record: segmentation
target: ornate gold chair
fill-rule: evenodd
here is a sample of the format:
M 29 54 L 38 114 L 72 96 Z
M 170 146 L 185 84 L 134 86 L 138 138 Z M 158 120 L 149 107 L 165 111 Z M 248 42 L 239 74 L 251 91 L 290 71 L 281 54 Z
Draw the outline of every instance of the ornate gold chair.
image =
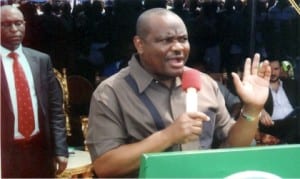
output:
M 63 96 L 63 109 L 65 114 L 66 120 L 66 126 L 67 136 L 71 136 L 70 115 L 69 117 L 69 95 L 67 79 L 66 68 L 63 68 L 62 73 L 58 71 L 58 70 L 54 68 L 54 73 L 59 83 L 62 90 Z
M 92 178 L 92 164 L 90 156 L 88 151 L 78 150 L 74 150 L 76 149 L 69 148 L 69 158 L 67 167 L 65 171 L 59 175 L 55 176 L 58 178 Z M 68 84 L 66 69 L 64 68 L 61 74 L 57 69 L 53 69 L 56 77 L 59 83 L 63 93 L 63 102 L 64 100 L 63 106 L 66 118 L 66 125 L 67 135 L 70 136 L 72 135 L 71 131 L 71 127 L 70 118 L 71 118 L 70 111 L 70 97 L 69 88 L 70 88 Z M 87 125 L 82 124 L 82 131 L 85 136 L 86 128 Z M 76 93 L 81 93 L 86 90 L 75 89 Z M 76 86 L 72 85 L 74 90 Z
M 85 150 L 84 151 L 80 150 L 72 150 L 68 153 L 70 153 L 67 167 L 65 171 L 61 174 L 56 177 L 61 178 L 93 178 L 93 174 L 92 163 L 90 157 L 85 141 L 84 142 L 85 146 Z M 82 131 L 85 139 L 86 136 L 88 124 L 88 119 L 87 117 L 83 117 L 81 120 L 82 126 Z
M 92 165 L 89 153 L 90 152 L 78 150 L 73 150 L 75 151 L 70 151 L 67 168 L 65 170 L 62 174 L 55 176 L 58 178 L 93 178 Z
M 69 97 L 70 113 L 72 130 L 73 134 L 71 139 L 70 137 L 70 144 L 81 147 L 84 146 L 84 139 L 85 141 L 84 131 L 82 130 L 83 126 L 81 119 L 88 116 L 90 101 L 94 88 L 93 84 L 87 79 L 85 77 L 78 75 L 71 75 L 67 77 L 68 83 Z
M 82 130 L 84 138 L 84 147 L 85 151 L 89 151 L 88 150 L 86 142 L 86 138 L 88 126 L 88 117 L 82 116 L 81 120 Z
M 55 176 L 58 178 L 91 178 L 93 177 L 92 170 L 92 164 L 90 156 L 88 151 L 84 150 L 77 150 L 70 147 L 69 148 L 69 156 L 68 163 L 67 167 L 64 172 L 59 175 Z M 70 112 L 71 108 L 70 101 L 70 95 L 74 100 L 78 97 L 79 99 L 83 98 L 79 94 L 83 94 L 83 91 L 86 95 L 86 92 L 90 92 L 83 88 L 78 88 L 74 87 L 73 83 L 75 80 L 76 82 L 78 78 L 74 79 L 69 85 L 67 76 L 65 67 L 61 73 L 57 69 L 53 69 L 57 79 L 61 87 L 63 94 L 63 102 L 64 100 L 63 106 L 66 118 L 66 125 L 67 135 L 70 136 L 72 135 L 71 130 L 71 124 L 70 119 L 71 117 Z M 86 130 L 87 124 L 82 123 L 82 131 L 85 137 Z M 70 85 L 75 88 L 71 88 L 72 94 L 70 94 L 70 90 Z M 75 92 L 78 96 L 73 96 Z M 81 120 L 84 121 L 86 120 Z

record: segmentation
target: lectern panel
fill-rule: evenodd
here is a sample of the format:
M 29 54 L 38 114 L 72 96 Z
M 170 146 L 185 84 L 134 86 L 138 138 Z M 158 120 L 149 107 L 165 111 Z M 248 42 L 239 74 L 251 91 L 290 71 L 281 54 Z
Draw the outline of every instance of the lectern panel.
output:
M 240 172 L 247 172 L 247 174 L 267 173 L 282 178 L 300 178 L 300 145 L 278 145 L 276 146 L 271 146 L 249 147 L 242 148 L 220 149 L 196 151 L 171 152 L 144 154 L 141 159 L 140 178 L 192 178 L 224 178 Z M 251 176 L 257 178 L 264 178 L 264 176 Z M 242 175 L 238 175 L 240 179 Z

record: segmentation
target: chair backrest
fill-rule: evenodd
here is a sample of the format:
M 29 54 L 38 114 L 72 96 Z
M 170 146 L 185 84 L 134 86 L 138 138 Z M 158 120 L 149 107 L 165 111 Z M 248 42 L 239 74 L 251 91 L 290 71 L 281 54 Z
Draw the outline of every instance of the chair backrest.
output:
M 72 127 L 72 137 L 69 142 L 70 145 L 79 146 L 77 145 L 84 146 L 86 150 L 87 149 L 85 145 L 85 129 L 86 123 L 81 120 L 82 119 L 88 116 L 90 101 L 92 94 L 94 90 L 94 86 L 89 80 L 82 76 L 78 75 L 69 75 L 67 78 L 68 84 L 69 100 L 70 112 L 69 110 L 70 120 L 71 118 L 70 123 Z
M 80 110 L 76 112 L 80 112 L 81 110 L 81 114 L 79 115 L 86 115 L 83 113 L 87 113 L 87 109 L 88 110 L 91 97 L 94 90 L 94 86 L 93 85 L 90 81 L 83 77 L 79 75 L 70 75 L 72 76 L 68 76 L 67 80 L 68 82 L 69 100 L 69 104 L 73 110 Z M 73 112 L 71 111 L 72 115 L 74 111 Z M 76 108 L 78 107 L 79 109 Z
M 59 83 L 62 90 L 63 96 L 63 109 L 65 114 L 66 120 L 66 127 L 67 135 L 70 136 L 71 136 L 71 129 L 69 117 L 69 97 L 68 84 L 67 79 L 66 68 L 64 68 L 62 69 L 62 73 L 57 70 L 58 69 L 53 68 L 54 73 Z

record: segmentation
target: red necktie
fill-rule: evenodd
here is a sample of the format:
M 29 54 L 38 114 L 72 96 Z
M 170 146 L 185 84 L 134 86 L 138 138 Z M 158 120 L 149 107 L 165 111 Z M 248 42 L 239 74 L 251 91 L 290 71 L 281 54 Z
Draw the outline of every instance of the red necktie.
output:
M 22 67 L 18 61 L 18 54 L 14 52 L 11 52 L 8 56 L 14 60 L 13 63 L 13 70 L 15 82 L 16 94 L 17 100 L 18 120 L 18 128 L 19 132 L 25 137 L 25 139 L 31 138 L 30 137 L 35 127 L 34 121 L 34 117 L 32 103 L 30 95 L 29 86 Z

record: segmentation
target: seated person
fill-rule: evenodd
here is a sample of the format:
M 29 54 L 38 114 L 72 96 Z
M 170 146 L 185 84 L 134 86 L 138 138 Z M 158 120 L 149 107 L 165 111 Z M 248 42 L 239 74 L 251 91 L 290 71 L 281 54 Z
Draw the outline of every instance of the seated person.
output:
M 240 113 L 240 112 L 242 105 L 240 98 L 231 92 L 225 85 L 218 81 L 217 82 L 218 86 L 220 90 L 224 97 L 226 107 L 231 116 L 235 119 L 237 119 Z
M 243 105 L 240 115 L 236 120 L 232 119 L 226 108 L 224 99 L 215 81 L 206 74 L 199 72 L 201 76 L 201 89 L 197 94 L 198 101 L 197 112 L 186 112 L 185 93 L 182 89 L 182 82 L 181 77 L 184 71 L 189 68 L 185 65 L 189 55 L 190 47 L 186 26 L 181 18 L 172 12 L 162 8 L 153 8 L 142 13 L 137 20 L 136 33 L 133 40 L 137 53 L 132 56 L 127 67 L 100 83 L 92 96 L 89 115 L 89 123 L 87 135 L 87 143 L 93 163 L 93 169 L 98 177 L 137 177 L 140 164 L 140 159 L 143 153 L 208 149 L 212 147 L 214 137 L 221 141 L 221 147 L 235 147 L 250 146 L 256 133 L 259 120 L 259 115 L 268 97 L 271 69 L 268 61 L 264 61 L 259 67 L 260 55 L 254 54 L 253 62 L 250 58 L 246 59 L 242 81 L 236 73 L 232 74 L 235 86 Z
M 299 122 L 299 108 L 296 107 L 300 105 L 300 89 L 299 85 L 296 80 L 288 79 L 281 79 L 280 74 L 282 73 L 281 62 L 277 58 L 270 60 L 271 69 L 270 90 L 269 96 L 267 101 L 265 105 L 265 111 L 264 109 L 260 118 L 260 132 L 270 134 L 280 139 L 282 143 L 300 143 L 299 129 L 300 131 Z

